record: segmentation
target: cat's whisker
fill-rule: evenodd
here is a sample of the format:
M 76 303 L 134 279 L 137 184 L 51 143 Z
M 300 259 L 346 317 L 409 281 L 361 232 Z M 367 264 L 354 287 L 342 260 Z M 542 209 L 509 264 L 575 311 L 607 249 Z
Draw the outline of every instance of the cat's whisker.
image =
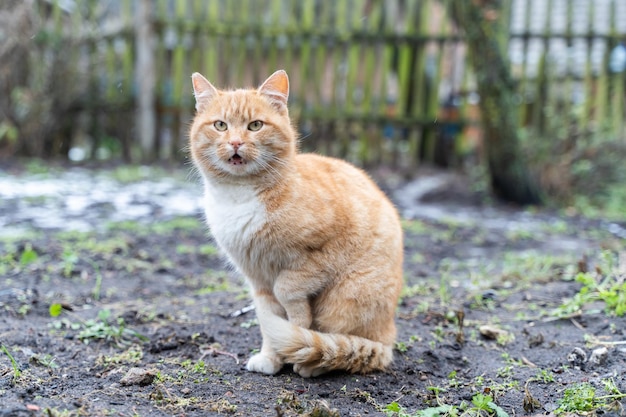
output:
M 271 178 L 272 182 L 278 180 L 282 178 L 282 173 L 268 162 L 264 160 L 260 158 L 256 161 L 260 167 L 266 172 L 268 173 Z

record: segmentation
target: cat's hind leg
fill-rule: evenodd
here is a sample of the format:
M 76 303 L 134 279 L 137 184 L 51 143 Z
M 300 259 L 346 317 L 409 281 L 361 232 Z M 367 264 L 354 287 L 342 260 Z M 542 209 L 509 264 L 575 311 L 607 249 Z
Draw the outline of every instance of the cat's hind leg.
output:
M 330 369 L 324 367 L 312 365 L 306 365 L 297 363 L 293 365 L 294 372 L 298 373 L 302 378 L 316 377 L 321 375 L 330 371 Z

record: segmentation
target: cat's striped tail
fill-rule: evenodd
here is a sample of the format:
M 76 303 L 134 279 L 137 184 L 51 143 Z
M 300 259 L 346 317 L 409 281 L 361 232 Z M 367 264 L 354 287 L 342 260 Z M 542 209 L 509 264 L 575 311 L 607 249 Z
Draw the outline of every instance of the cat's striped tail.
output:
M 352 373 L 366 373 L 383 370 L 392 362 L 393 357 L 392 346 L 357 336 L 340 334 L 328 334 L 299 327 L 273 313 L 259 315 L 259 320 L 262 327 L 264 337 L 269 338 L 270 344 L 276 353 L 287 363 L 294 365 L 294 370 L 304 377 L 317 376 L 333 370 L 343 370 Z

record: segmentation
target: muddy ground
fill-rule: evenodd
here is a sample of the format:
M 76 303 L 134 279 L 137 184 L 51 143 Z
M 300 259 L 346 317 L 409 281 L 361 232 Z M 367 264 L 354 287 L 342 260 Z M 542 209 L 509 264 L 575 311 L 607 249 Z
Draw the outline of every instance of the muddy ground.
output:
M 625 280 L 626 245 L 621 234 L 625 225 L 542 210 L 523 210 L 487 202 L 460 179 L 443 175 L 433 182 L 391 182 L 385 187 L 400 206 L 405 217 L 406 287 L 396 315 L 399 332 L 394 364 L 388 372 L 362 376 L 337 373 L 305 380 L 287 368 L 273 377 L 246 372 L 245 362 L 260 346 L 261 338 L 245 285 L 237 274 L 226 269 L 199 215 L 155 217 L 152 221 L 96 221 L 95 230 L 75 231 L 36 228 L 0 238 L 0 416 L 195 416 L 218 415 L 258 416 L 469 415 L 536 415 L 586 411 L 572 399 L 589 397 L 588 411 L 608 415 L 623 415 L 626 387 L 626 319 L 597 297 L 602 286 L 574 279 L 581 271 L 598 280 Z M 0 213 L 20 210 L 22 202 L 6 198 L 0 204 Z M 615 296 L 625 306 L 624 284 Z M 22 172 L 3 172 L 3 176 L 19 178 Z M 44 204 L 31 196 L 28 205 Z M 95 205 L 87 211 L 103 210 L 102 205 Z

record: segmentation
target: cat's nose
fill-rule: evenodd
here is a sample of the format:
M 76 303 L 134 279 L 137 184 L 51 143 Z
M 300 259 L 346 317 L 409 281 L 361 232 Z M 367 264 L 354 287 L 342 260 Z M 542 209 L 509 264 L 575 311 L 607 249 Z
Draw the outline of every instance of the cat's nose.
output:
M 233 140 L 229 141 L 229 143 L 233 148 L 236 153 L 243 144 L 244 143 L 240 140 Z

